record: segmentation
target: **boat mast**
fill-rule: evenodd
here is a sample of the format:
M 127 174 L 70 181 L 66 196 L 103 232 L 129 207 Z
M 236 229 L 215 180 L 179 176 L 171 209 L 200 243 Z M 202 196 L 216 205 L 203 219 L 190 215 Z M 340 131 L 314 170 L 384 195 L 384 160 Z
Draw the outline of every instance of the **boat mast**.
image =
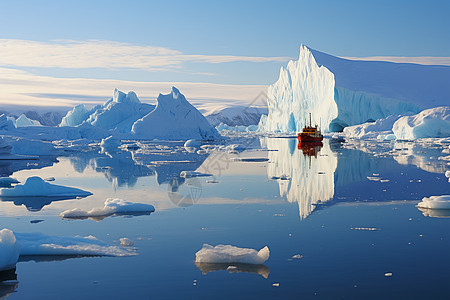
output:
M 311 113 L 309 113 L 310 119 L 310 127 L 312 127 L 311 117 Z

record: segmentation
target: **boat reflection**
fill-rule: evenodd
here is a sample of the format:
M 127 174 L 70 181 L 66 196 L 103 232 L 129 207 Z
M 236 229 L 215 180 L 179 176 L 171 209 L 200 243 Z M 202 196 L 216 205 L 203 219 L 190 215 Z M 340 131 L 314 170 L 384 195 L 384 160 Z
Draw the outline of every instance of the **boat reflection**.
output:
M 269 267 L 262 264 L 256 264 L 258 265 L 253 264 L 233 263 L 205 263 L 195 262 L 196 266 L 202 273 L 204 275 L 211 272 L 220 271 L 224 270 L 231 274 L 232 273 L 254 273 L 260 275 L 266 279 L 269 277 L 270 271 Z
M 297 146 L 299 150 L 301 150 L 304 156 L 312 156 L 317 157 L 318 153 L 319 153 L 321 148 L 323 147 L 323 143 L 321 142 L 303 142 L 299 141 Z

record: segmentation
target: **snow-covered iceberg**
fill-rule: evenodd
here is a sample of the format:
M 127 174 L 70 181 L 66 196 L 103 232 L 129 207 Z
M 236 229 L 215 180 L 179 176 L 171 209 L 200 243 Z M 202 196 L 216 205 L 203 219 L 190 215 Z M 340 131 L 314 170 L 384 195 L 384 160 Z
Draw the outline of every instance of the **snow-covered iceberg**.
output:
M 369 138 L 376 139 L 378 138 L 383 140 L 396 139 L 392 132 L 393 125 L 398 119 L 402 117 L 400 114 L 396 116 L 392 115 L 384 119 L 379 119 L 373 122 L 369 122 L 362 124 L 345 127 L 343 131 L 344 135 L 348 138 L 369 139 Z
M 76 188 L 57 185 L 46 182 L 41 178 L 36 176 L 32 176 L 34 177 L 29 177 L 23 185 L 16 185 L 12 188 L 0 188 L 0 198 L 21 197 L 86 197 L 93 194 L 92 193 Z
M 229 245 L 218 245 L 214 247 L 205 243 L 202 248 L 196 254 L 196 263 L 234 263 L 257 264 L 262 264 L 269 259 L 270 252 L 267 246 L 258 251 L 254 249 L 246 248 L 240 248 L 235 246 Z
M 308 114 L 312 112 L 313 123 L 318 124 L 326 131 L 330 122 L 338 116 L 338 109 L 334 99 L 334 89 L 335 81 L 333 73 L 323 66 L 318 66 L 310 50 L 306 47 L 302 45 L 300 48 L 299 60 L 295 61 L 290 61 L 285 69 L 281 67 L 279 78 L 277 82 L 268 88 L 268 114 L 267 118 L 262 118 L 263 122 L 259 123 L 260 130 L 272 132 L 292 132 L 301 131 L 307 122 Z
M 450 209 L 450 195 L 442 195 L 440 196 L 423 197 L 422 201 L 416 206 L 420 208 L 433 209 Z
M 17 243 L 16 238 L 13 232 L 6 228 L 1 230 L 0 231 L 0 271 L 3 271 L 15 268 L 21 249 L 20 245 Z
M 450 106 L 443 106 L 424 110 L 416 115 L 402 117 L 395 122 L 392 129 L 397 139 L 408 140 L 414 140 L 420 138 L 435 138 L 450 137 Z
M 90 113 L 83 104 L 78 104 L 80 105 L 77 105 L 63 117 L 59 126 L 75 126 L 79 125 L 89 118 Z
M 140 139 L 196 139 L 201 140 L 216 139 L 220 138 L 219 133 L 193 105 L 188 102 L 183 94 L 181 94 L 177 88 L 173 87 L 171 93 L 164 95 L 160 94 L 157 99 L 157 106 L 152 112 L 135 122 L 132 127 L 132 133 L 135 138 Z
M 445 79 L 450 77 L 450 66 L 431 66 L 372 61 L 361 61 L 338 58 L 306 47 L 302 45 L 300 49 L 299 61 L 290 61 L 286 69 L 281 69 L 279 80 L 268 89 L 268 104 L 269 112 L 267 117 L 262 117 L 260 123 L 260 130 L 267 131 L 280 131 L 291 132 L 300 130 L 308 113 L 312 113 L 314 123 L 318 123 L 324 131 L 339 131 L 348 126 L 360 124 L 394 115 L 409 113 L 416 114 L 425 109 L 448 104 L 448 96 L 450 92 L 450 87 Z
M 63 211 L 60 215 L 61 218 L 71 218 L 80 219 L 98 217 L 103 217 L 110 216 L 116 214 L 125 214 L 142 213 L 146 213 L 155 212 L 155 207 L 149 204 L 137 203 L 130 202 L 120 199 L 116 199 L 110 198 L 105 201 L 104 207 L 94 208 L 88 211 L 76 208 L 74 209 Z
M 16 119 L 15 124 L 16 127 L 20 127 L 37 126 L 42 126 L 39 121 L 33 120 L 22 114 Z

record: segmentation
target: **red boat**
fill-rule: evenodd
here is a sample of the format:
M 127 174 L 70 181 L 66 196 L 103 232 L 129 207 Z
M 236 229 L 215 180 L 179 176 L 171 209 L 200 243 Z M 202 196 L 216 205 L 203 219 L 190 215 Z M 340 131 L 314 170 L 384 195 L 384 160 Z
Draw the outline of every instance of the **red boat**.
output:
M 299 142 L 303 143 L 306 142 L 319 142 L 323 140 L 323 135 L 322 135 L 320 130 L 316 124 L 313 128 L 311 121 L 311 112 L 310 115 L 310 122 L 309 126 L 304 127 L 302 132 L 298 134 L 298 138 Z

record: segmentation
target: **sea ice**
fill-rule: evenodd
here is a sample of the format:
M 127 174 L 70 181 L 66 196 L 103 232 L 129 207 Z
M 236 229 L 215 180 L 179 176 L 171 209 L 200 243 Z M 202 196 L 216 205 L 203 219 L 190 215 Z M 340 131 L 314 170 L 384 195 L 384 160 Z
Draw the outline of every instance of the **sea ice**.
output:
M 450 137 L 450 106 L 443 106 L 424 110 L 416 115 L 402 117 L 394 123 L 392 129 L 397 139 L 406 140 L 413 140 L 421 138 L 435 138 Z
M 75 197 L 79 196 L 82 197 L 86 197 L 93 194 L 92 193 L 76 188 L 69 187 L 51 184 L 45 181 L 39 177 L 35 176 L 33 177 L 29 177 L 23 185 L 16 185 L 12 188 L 0 188 L 0 197 L 6 197 L 4 198 L 15 197 Z
M 258 251 L 254 249 L 246 248 L 241 248 L 230 245 L 218 245 L 214 247 L 205 243 L 202 248 L 196 254 L 196 262 L 203 263 L 235 263 L 258 264 L 262 264 L 269 259 L 270 252 L 267 246 Z
M 433 209 L 450 209 L 450 195 L 442 195 L 440 196 L 423 197 L 422 201 L 416 206 L 420 208 Z
M 134 245 L 134 243 L 131 239 L 127 238 L 120 238 L 120 246 L 122 246 L 129 247 Z
M 81 218 L 96 217 L 109 216 L 115 214 L 139 213 L 150 212 L 154 212 L 155 210 L 154 206 L 147 204 L 129 202 L 121 199 L 116 199 L 110 198 L 105 201 L 104 207 L 100 207 L 94 208 L 89 211 L 87 211 L 77 208 L 65 211 L 60 214 L 60 218 Z
M 187 101 L 184 95 L 180 93 L 178 89 L 172 87 L 171 93 L 166 95 L 160 94 L 157 99 L 157 106 L 153 111 L 135 122 L 132 128 L 132 133 L 136 139 L 162 139 L 166 140 L 181 139 L 185 140 L 190 139 L 204 140 L 221 138 L 217 131 L 195 107 Z
M 4 271 L 6 270 L 13 269 L 17 263 L 21 248 L 19 244 L 17 243 L 16 238 L 13 232 L 5 228 L 0 231 L 0 271 Z

